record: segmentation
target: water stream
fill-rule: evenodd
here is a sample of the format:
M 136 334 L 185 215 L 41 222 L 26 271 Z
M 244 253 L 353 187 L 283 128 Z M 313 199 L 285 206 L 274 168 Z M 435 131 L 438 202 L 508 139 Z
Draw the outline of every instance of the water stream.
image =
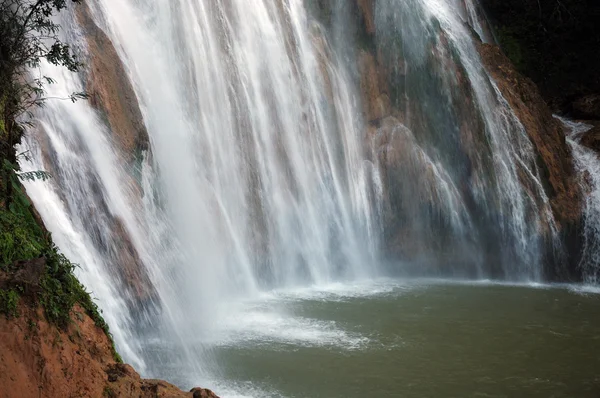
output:
M 593 127 L 582 122 L 576 122 L 558 117 L 565 127 L 570 133 L 566 139 L 572 149 L 575 163 L 580 175 L 580 181 L 583 191 L 587 193 L 583 211 L 584 217 L 583 235 L 584 237 L 582 255 L 579 266 L 582 270 L 584 277 L 586 283 L 593 285 L 599 283 L 600 273 L 600 249 L 599 245 L 600 230 L 598 229 L 600 225 L 600 160 L 596 152 L 591 149 L 584 146 L 581 142 L 582 135 Z

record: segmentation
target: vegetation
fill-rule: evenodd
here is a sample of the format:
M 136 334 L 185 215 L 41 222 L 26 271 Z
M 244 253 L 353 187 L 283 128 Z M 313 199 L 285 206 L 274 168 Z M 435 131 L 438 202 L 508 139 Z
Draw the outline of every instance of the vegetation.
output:
M 4 206 L 8 209 L 12 200 L 14 185 L 11 181 L 12 167 L 16 169 L 17 161 L 14 146 L 19 143 L 26 128 L 32 124 L 31 110 L 38 106 L 42 106 L 46 100 L 44 93 L 45 85 L 54 83 L 53 79 L 40 73 L 39 67 L 43 61 L 66 67 L 69 71 L 76 71 L 81 65 L 65 43 L 61 41 L 58 35 L 60 26 L 54 22 L 52 16 L 66 7 L 68 0 L 0 0 L 0 155 L 3 172 L 4 190 Z M 68 97 L 73 100 L 84 97 L 83 93 L 74 93 Z M 76 3 L 81 0 L 71 0 Z
M 43 171 L 20 172 L 17 160 L 22 154 L 17 154 L 15 149 L 27 128 L 33 125 L 33 109 L 44 105 L 46 100 L 44 87 L 54 82 L 51 77 L 38 73 L 42 62 L 63 66 L 72 71 L 77 71 L 81 65 L 66 44 L 61 41 L 58 36 L 60 27 L 53 20 L 53 15 L 66 7 L 68 0 L 0 0 L 0 276 L 15 274 L 24 262 L 44 257 L 45 267 L 39 281 L 39 293 L 30 296 L 36 304 L 41 304 L 49 321 L 64 329 L 71 323 L 71 312 L 74 305 L 79 304 L 106 333 L 110 337 L 107 325 L 101 316 L 99 309 L 74 274 L 75 265 L 59 252 L 48 233 L 38 220 L 21 184 L 22 180 L 45 180 L 51 177 Z M 8 317 L 17 316 L 18 303 L 25 290 L 24 286 L 17 284 L 0 289 L 0 312 Z M 73 101 L 86 96 L 82 93 L 76 93 L 67 97 Z M 116 361 L 121 360 L 112 347 Z M 76 3 L 81 0 L 70 0 Z
M 107 386 L 106 385 L 103 391 L 103 397 L 112 398 L 117 397 L 117 395 L 114 390 L 111 387 Z
M 75 276 L 74 271 L 76 266 L 60 253 L 52 241 L 51 236 L 39 225 L 34 216 L 32 207 L 22 190 L 20 185 L 15 184 L 13 193 L 14 199 L 9 210 L 0 209 L 0 272 L 13 273 L 17 271 L 21 262 L 43 257 L 45 261 L 45 268 L 39 281 L 40 293 L 32 298 L 43 307 L 47 320 L 62 328 L 66 328 L 71 322 L 71 312 L 74 305 L 79 304 L 105 333 L 110 337 L 108 326 L 102 317 L 96 304 L 89 294 Z M 25 287 L 18 285 L 5 289 L 0 289 L 0 313 L 10 317 L 17 316 L 17 305 Z M 113 346 L 113 351 L 116 361 L 122 361 Z
M 17 291 L 13 289 L 0 289 L 0 313 L 8 317 L 15 317 L 18 315 L 17 310 L 19 299 L 19 295 Z
M 556 110 L 569 113 L 572 102 L 583 96 L 600 92 L 600 75 L 597 71 L 600 67 L 600 30 L 597 25 L 600 20 L 600 2 L 596 0 L 481 0 L 495 30 L 500 45 L 519 71 L 531 78 L 540 88 L 546 98 Z

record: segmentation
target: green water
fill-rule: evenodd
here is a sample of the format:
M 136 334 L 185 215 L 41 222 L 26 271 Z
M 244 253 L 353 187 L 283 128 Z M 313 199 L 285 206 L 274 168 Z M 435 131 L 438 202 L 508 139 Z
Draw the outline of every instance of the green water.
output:
M 579 293 L 563 288 L 545 288 L 468 284 L 420 284 L 414 287 L 410 283 L 406 286 L 396 286 L 379 293 L 359 295 L 309 295 L 285 296 L 262 303 L 240 315 L 239 341 L 233 340 L 214 349 L 226 383 L 239 386 L 250 385 L 265 391 L 264 395 L 291 397 L 567 397 L 600 397 L 600 295 Z M 280 313 L 287 317 L 282 322 L 271 316 Z M 257 317 L 258 321 L 244 321 L 244 317 Z M 250 331 L 244 332 L 244 322 L 248 323 Z

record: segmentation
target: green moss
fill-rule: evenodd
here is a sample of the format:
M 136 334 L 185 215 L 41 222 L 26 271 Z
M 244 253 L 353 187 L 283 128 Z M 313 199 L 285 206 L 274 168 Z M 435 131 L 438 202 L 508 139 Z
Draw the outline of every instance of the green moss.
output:
M 18 316 L 17 308 L 20 297 L 18 292 L 13 289 L 3 290 L 5 289 L 0 289 L 0 313 L 4 315 L 9 318 L 16 317 Z
M 497 37 L 500 45 L 506 55 L 520 72 L 526 70 L 526 64 L 521 44 L 511 29 L 506 27 L 502 27 L 497 29 Z
M 16 261 L 37 258 L 41 255 L 44 247 L 44 239 L 42 231 L 36 223 L 30 211 L 10 211 L 0 210 L 0 269 L 5 269 Z
M 123 362 L 116 352 L 108 326 L 103 318 L 97 305 L 76 277 L 74 273 L 76 266 L 65 257 L 52 242 L 51 238 L 37 223 L 33 214 L 31 205 L 24 194 L 20 185 L 15 185 L 15 199 L 12 204 L 10 210 L 0 209 L 0 264 L 0 268 L 6 271 L 14 271 L 10 268 L 18 261 L 25 261 L 41 257 L 46 258 L 46 267 L 40 281 L 41 293 L 36 296 L 44 310 L 47 320 L 61 328 L 67 328 L 72 321 L 71 314 L 74 304 L 79 304 L 111 340 L 114 357 L 117 362 Z M 18 300 L 18 292 L 14 290 L 0 291 L 0 312 L 14 317 Z
M 44 309 L 47 319 L 51 322 L 62 328 L 66 328 L 72 322 L 71 311 L 75 304 L 79 304 L 93 320 L 97 326 L 101 328 L 110 339 L 114 358 L 118 363 L 123 361 L 115 349 L 109 329 L 107 324 L 101 315 L 98 307 L 89 294 L 78 280 L 74 274 L 75 264 L 71 263 L 64 255 L 58 252 L 57 248 L 50 244 L 44 253 L 47 263 L 46 269 L 41 281 L 42 293 L 40 298 L 40 302 Z
M 104 390 L 103 391 L 103 397 L 112 398 L 117 397 L 117 395 L 114 391 L 110 386 L 105 386 Z
M 28 7 L 28 1 L 15 1 L 15 11 L 11 16 L 0 21 L 4 32 L 22 32 L 20 37 L 2 36 L 3 50 L 3 61 L 0 65 L 0 273 L 8 275 L 18 271 L 19 262 L 44 257 L 46 266 L 39 281 L 39 290 L 34 293 L 25 290 L 25 286 L 12 286 L 8 289 L 0 289 L 0 313 L 10 316 L 16 316 L 19 296 L 41 306 L 48 321 L 63 329 L 70 325 L 73 305 L 79 304 L 112 341 L 107 325 L 91 297 L 74 275 L 75 265 L 57 250 L 49 234 L 37 220 L 33 208 L 23 190 L 20 180 L 36 180 L 48 178 L 48 174 L 42 171 L 20 173 L 15 148 L 31 121 L 27 116 L 32 108 L 43 105 L 46 96 L 43 88 L 53 80 L 47 76 L 24 79 L 19 73 L 25 69 L 36 68 L 44 58 L 52 64 L 63 66 L 73 73 L 81 66 L 67 45 L 60 41 L 58 33 L 60 26 L 55 23 L 51 15 L 64 9 L 67 5 L 64 0 L 41 0 Z M 87 97 L 82 93 L 74 93 L 69 97 L 73 100 Z M 113 343 L 113 351 L 116 361 L 120 360 Z M 53 43 L 47 47 L 48 39 Z

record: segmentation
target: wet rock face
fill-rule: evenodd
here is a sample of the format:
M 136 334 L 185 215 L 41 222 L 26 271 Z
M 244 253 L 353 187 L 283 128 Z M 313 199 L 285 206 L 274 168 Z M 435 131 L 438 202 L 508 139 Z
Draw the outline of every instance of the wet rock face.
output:
M 130 200 L 135 203 L 141 202 L 141 190 L 135 176 L 143 151 L 149 150 L 149 139 L 136 94 L 134 90 L 126 69 L 109 37 L 95 23 L 88 4 L 83 3 L 76 6 L 75 13 L 77 20 L 87 44 L 84 75 L 85 87 L 91 105 L 97 110 L 109 133 L 116 152 L 124 161 L 127 166 L 123 177 Z M 91 187 L 89 194 L 97 196 L 93 202 L 102 204 L 102 212 L 92 206 L 78 206 L 69 210 L 84 213 L 81 218 L 91 221 L 84 227 L 102 250 L 101 256 L 112 266 L 121 288 L 127 292 L 128 304 L 134 315 L 143 312 L 144 308 L 153 301 L 156 293 L 139 253 L 131 238 L 124 222 L 109 210 L 97 176 L 90 173 L 89 179 Z M 43 146 L 45 159 L 50 171 L 57 176 L 57 181 L 61 182 L 61 170 L 53 170 L 53 155 L 51 145 Z M 42 130 L 39 141 L 47 142 Z
M 497 192 L 502 171 L 496 160 L 498 148 L 491 145 L 489 135 L 499 134 L 481 112 L 477 88 L 471 85 L 472 71 L 468 72 L 465 60 L 457 56 L 455 44 L 445 31 L 433 28 L 424 32 L 426 39 L 413 32 L 421 32 L 418 25 L 400 28 L 384 14 L 375 13 L 378 1 L 356 0 L 366 34 L 372 35 L 375 45 L 356 52 L 364 119 L 367 124 L 366 138 L 380 167 L 383 184 L 384 227 L 386 252 L 392 257 L 411 261 L 425 258 L 423 263 L 485 264 L 465 267 L 466 276 L 475 268 L 489 270 L 494 277 L 506 277 L 507 265 L 527 263 L 528 257 L 514 248 L 523 242 L 517 232 L 508 238 L 505 230 L 512 228 L 511 217 L 522 217 L 529 220 L 525 239 L 531 252 L 547 253 L 550 259 L 555 242 L 554 222 L 546 214 L 552 214 L 559 234 L 569 254 L 578 252 L 578 237 L 582 198 L 570 150 L 560 123 L 556 120 L 533 82 L 523 77 L 496 46 L 480 44 L 478 35 L 471 37 L 478 47 L 483 64 L 519 120 L 505 118 L 509 143 L 520 136 L 520 123 L 529 137 L 515 145 L 528 150 L 512 153 L 515 172 L 514 178 L 522 196 L 523 214 L 517 216 L 507 199 Z M 387 28 L 378 24 L 390 23 L 400 31 L 390 35 Z M 397 37 L 412 32 L 413 36 L 401 40 Z M 545 276 L 556 275 L 556 270 L 548 270 Z M 414 11 L 399 9 L 398 13 Z M 411 21 L 410 14 L 403 21 Z
M 552 117 L 552 113 L 540 94 L 534 83 L 517 72 L 511 63 L 498 47 L 482 43 L 479 48 L 483 63 L 521 122 L 535 147 L 543 170 L 545 179 L 549 185 L 547 191 L 551 201 L 554 213 L 561 225 L 578 222 L 581 216 L 581 206 L 582 200 L 571 152 L 569 148 L 560 122 Z
M 371 53 L 366 51 L 360 51 L 358 58 L 359 69 L 361 73 L 360 76 L 360 85 L 363 101 L 363 114 L 366 121 L 371 124 L 377 124 L 385 117 L 391 115 L 390 100 L 386 88 L 387 88 L 385 72 Z
M 440 189 L 450 177 L 428 153 L 432 146 L 443 145 L 445 151 L 459 150 L 457 143 L 443 144 L 451 134 L 446 134 L 442 137 L 433 137 L 446 130 L 440 125 L 453 122 L 448 119 L 440 120 L 446 115 L 441 108 L 442 117 L 438 119 L 429 117 L 432 113 L 423 109 L 424 104 L 432 105 L 431 99 L 422 86 L 430 84 L 431 92 L 436 91 L 437 77 L 425 78 L 403 58 L 397 32 L 389 36 L 384 28 L 376 25 L 382 17 L 375 18 L 376 0 L 357 0 L 358 9 L 362 14 L 361 20 L 364 24 L 359 31 L 372 38 L 374 45 L 363 48 L 357 53 L 357 59 L 363 118 L 367 125 L 366 141 L 373 151 L 372 158 L 379 165 L 383 187 L 383 213 L 385 255 L 393 259 L 400 259 L 417 264 L 415 272 L 436 272 L 436 264 L 440 264 L 442 258 L 472 263 L 473 258 L 463 261 L 460 239 L 453 239 L 452 227 L 444 215 L 453 213 L 449 208 L 459 201 L 460 192 L 454 190 L 448 195 Z M 445 61 L 449 64 L 442 66 L 457 70 L 456 79 L 462 79 L 457 66 L 436 52 L 441 48 L 432 46 L 421 66 L 435 70 L 433 64 Z M 445 38 L 440 35 L 439 42 L 446 43 Z M 384 36 L 378 37 L 381 32 Z
M 140 109 L 138 100 L 124 66 L 113 44 L 106 34 L 98 27 L 93 19 L 88 4 L 82 3 L 76 9 L 77 19 L 86 39 L 89 55 L 87 62 L 87 82 L 86 91 L 90 98 L 90 103 L 105 117 L 116 145 L 125 159 L 132 162 L 140 151 L 149 150 L 149 138 Z
M 376 29 L 374 16 L 375 4 L 376 0 L 357 0 L 358 6 L 362 14 L 364 22 L 364 26 L 366 33 L 371 35 L 375 34 Z
M 593 127 L 591 129 L 584 133 L 581 140 L 581 144 L 589 148 L 594 150 L 600 154 L 600 121 L 585 121 Z
M 529 79 L 521 75 L 497 46 L 482 44 L 478 48 L 484 64 L 487 70 L 494 79 L 498 87 L 523 125 L 536 151 L 538 165 L 542 173 L 545 191 L 549 198 L 558 230 L 558 236 L 562 245 L 563 256 L 553 248 L 553 244 L 548 237 L 543 237 L 546 241 L 546 249 L 544 262 L 546 278 L 556 280 L 580 279 L 578 264 L 582 248 L 582 214 L 584 195 L 579 184 L 572 153 L 566 141 L 564 130 L 560 122 L 553 117 L 549 107 L 545 102 L 535 84 Z
M 573 117 L 580 119 L 591 119 L 600 120 L 600 94 L 592 94 L 584 96 L 573 102 L 572 107 L 572 113 Z

